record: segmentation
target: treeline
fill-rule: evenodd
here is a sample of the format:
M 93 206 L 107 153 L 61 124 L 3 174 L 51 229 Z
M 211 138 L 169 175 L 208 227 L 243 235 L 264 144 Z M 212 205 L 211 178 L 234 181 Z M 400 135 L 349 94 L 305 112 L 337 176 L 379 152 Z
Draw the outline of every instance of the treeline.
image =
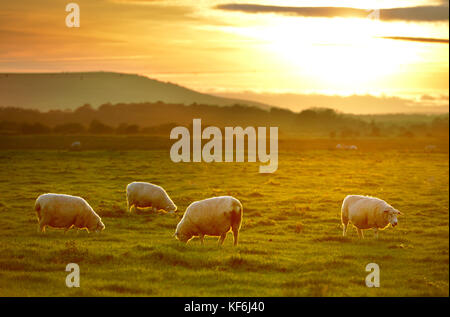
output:
M 69 123 L 61 124 L 51 127 L 38 122 L 32 123 L 22 123 L 7 121 L 0 121 L 0 134 L 25 134 L 23 135 L 32 134 L 48 134 L 71 135 L 81 135 L 85 134 L 106 135 L 116 134 L 125 135 L 142 134 L 157 135 L 170 133 L 173 127 L 178 125 L 174 123 L 161 125 L 156 127 L 148 127 L 142 128 L 137 125 L 123 123 L 116 127 L 107 125 L 97 120 L 93 120 L 88 126 L 78 123 Z
M 193 104 L 188 106 L 176 104 L 156 103 L 104 105 L 95 110 L 89 105 L 82 106 L 73 111 L 62 111 L 58 110 L 43 112 L 18 108 L 0 108 L 0 134 L 125 134 L 168 135 L 173 127 L 181 125 L 191 127 L 193 118 L 201 118 L 203 127 L 213 125 L 218 127 L 233 126 L 278 126 L 281 134 L 296 136 L 315 136 L 335 138 L 378 137 L 448 136 L 449 126 L 449 119 L 448 114 L 444 115 L 423 116 L 423 120 L 418 120 L 417 115 L 413 123 L 406 120 L 390 120 L 386 115 L 380 116 L 371 116 L 370 120 L 362 116 L 342 114 L 330 109 L 309 109 L 296 113 L 286 109 L 274 108 L 268 110 L 240 105 L 230 106 L 214 106 Z

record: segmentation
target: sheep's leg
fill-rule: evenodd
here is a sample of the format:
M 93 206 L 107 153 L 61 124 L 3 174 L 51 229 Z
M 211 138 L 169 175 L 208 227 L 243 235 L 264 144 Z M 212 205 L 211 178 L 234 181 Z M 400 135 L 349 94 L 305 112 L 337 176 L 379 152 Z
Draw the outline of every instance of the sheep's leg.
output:
M 344 210 L 341 215 L 341 220 L 343 227 L 343 234 L 344 238 L 346 236 L 349 220 L 347 216 L 345 216 Z
M 376 239 L 378 239 L 378 228 L 374 228 L 374 234 Z
M 219 239 L 219 245 L 223 245 L 224 240 L 226 236 L 226 233 L 225 233 L 221 235 Z
M 345 238 L 347 231 L 348 223 L 343 223 L 343 235 Z
M 204 244 L 204 236 L 202 233 L 199 237 L 202 245 Z
M 152 212 L 155 213 L 157 212 L 157 208 L 156 207 L 152 207 Z
M 341 208 L 341 222 L 343 226 L 343 235 L 345 238 L 347 230 L 349 221 L 348 213 L 347 202 L 345 199 Z
M 239 231 L 237 230 L 233 230 L 234 246 L 237 246 L 238 242 L 238 237 Z
M 46 225 L 43 219 L 41 219 L 39 223 L 38 232 L 44 232 L 45 234 L 45 229 Z
M 358 228 L 357 229 L 358 235 L 360 239 L 364 238 L 364 235 L 362 230 Z

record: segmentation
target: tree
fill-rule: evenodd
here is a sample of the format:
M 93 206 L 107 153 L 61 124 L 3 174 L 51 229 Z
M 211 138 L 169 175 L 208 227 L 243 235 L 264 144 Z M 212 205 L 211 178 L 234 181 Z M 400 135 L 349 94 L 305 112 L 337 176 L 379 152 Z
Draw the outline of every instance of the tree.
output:
M 44 125 L 40 123 L 32 123 L 34 124 L 26 123 L 22 123 L 20 131 L 24 134 L 43 134 L 50 133 L 51 131 L 51 129 L 47 126 Z
M 123 123 L 119 125 L 116 130 L 116 133 L 121 134 L 135 134 L 139 133 L 140 129 L 138 125 L 134 124 L 130 125 L 125 123 Z
M 372 120 L 370 124 L 371 129 L 370 136 L 375 137 L 379 137 L 381 134 L 380 129 L 376 124 L 374 120 Z
M 97 120 L 93 120 L 90 125 L 88 131 L 89 133 L 96 134 L 110 134 L 114 132 L 114 128 L 110 127 L 111 126 L 106 125 L 101 122 Z
M 68 123 L 64 124 L 56 125 L 53 129 L 53 130 L 55 133 L 64 134 L 77 134 L 84 133 L 86 129 L 85 128 L 82 124 L 78 123 Z

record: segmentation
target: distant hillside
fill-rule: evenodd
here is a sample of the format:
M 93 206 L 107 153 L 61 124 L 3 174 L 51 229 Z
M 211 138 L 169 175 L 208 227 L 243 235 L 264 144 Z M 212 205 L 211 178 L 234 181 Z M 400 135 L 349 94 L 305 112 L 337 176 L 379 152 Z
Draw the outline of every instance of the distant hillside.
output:
M 42 111 L 51 110 L 64 110 L 69 109 L 73 110 L 83 104 L 90 104 L 95 108 L 103 104 L 156 102 L 161 101 L 166 103 L 183 104 L 188 105 L 194 103 L 223 106 L 227 106 L 235 104 L 242 104 L 266 108 L 271 107 L 261 103 L 236 99 L 232 99 L 204 94 L 170 83 L 163 82 L 138 75 L 107 72 L 87 72 L 80 73 L 0 73 L 0 107 L 15 107 L 29 109 L 37 109 Z
M 422 95 L 420 99 L 391 96 L 355 95 L 344 96 L 334 95 L 290 93 L 282 93 L 256 92 L 245 91 L 241 92 L 223 92 L 214 94 L 226 98 L 230 98 L 250 100 L 257 102 L 263 102 L 271 105 L 289 109 L 296 112 L 315 107 L 319 107 L 332 108 L 344 113 L 353 114 L 364 114 L 368 115 L 375 114 L 401 114 L 405 113 L 414 114 L 444 114 L 449 112 L 449 99 L 448 94 L 438 96 Z

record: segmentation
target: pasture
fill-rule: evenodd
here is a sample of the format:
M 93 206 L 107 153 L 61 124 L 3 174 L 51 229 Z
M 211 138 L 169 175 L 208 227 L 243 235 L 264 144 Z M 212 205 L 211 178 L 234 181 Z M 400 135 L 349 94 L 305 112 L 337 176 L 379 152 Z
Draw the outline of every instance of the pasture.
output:
M 139 150 L 125 149 L 91 150 L 72 152 L 62 149 L 1 149 L 0 154 L 0 296 L 449 296 L 449 160 L 447 138 L 445 151 L 425 153 L 422 148 L 371 150 L 360 141 L 358 151 L 341 151 L 296 145 L 280 147 L 278 171 L 273 174 L 258 174 L 259 163 L 172 163 L 167 149 Z M 193 201 L 217 195 L 234 195 L 245 207 L 238 248 L 232 246 L 232 233 L 228 234 L 223 247 L 218 247 L 216 237 L 206 237 L 203 247 L 197 237 L 184 246 L 172 236 L 176 226 L 187 206 Z M 48 228 L 46 234 L 38 234 L 34 203 L 38 195 L 47 192 L 65 193 L 84 197 L 102 218 L 107 228 L 100 235 L 73 230 L 65 234 L 60 230 Z M 404 213 L 395 229 L 389 227 L 379 233 L 379 240 L 375 240 L 372 231 L 365 231 L 365 240 L 359 240 L 353 227 L 349 226 L 348 235 L 344 239 L 340 222 L 340 205 L 346 194 L 365 194 L 380 197 Z M 146 210 L 130 213 L 126 211 L 125 185 L 134 180 L 152 182 L 165 188 L 180 210 L 175 214 Z M 72 262 L 80 264 L 81 288 L 67 288 L 65 266 Z M 380 288 L 366 288 L 366 265 L 372 261 L 380 266 Z

